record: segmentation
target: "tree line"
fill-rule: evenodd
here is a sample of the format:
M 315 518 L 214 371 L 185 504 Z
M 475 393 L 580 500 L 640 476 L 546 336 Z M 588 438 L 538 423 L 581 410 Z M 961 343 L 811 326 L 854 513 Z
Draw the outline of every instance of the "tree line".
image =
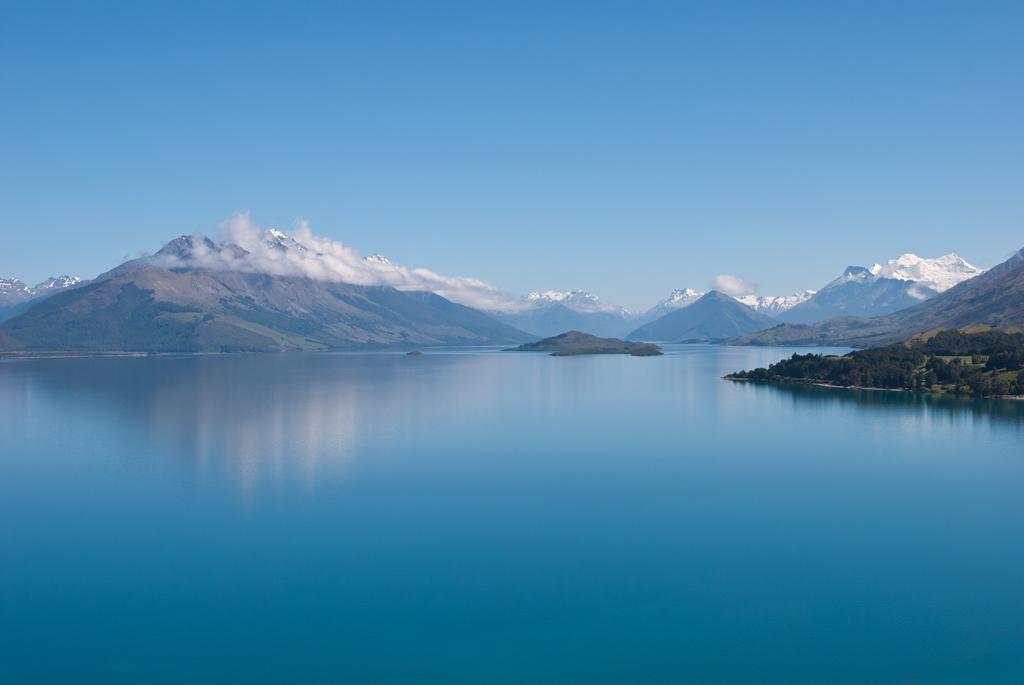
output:
M 947 392 L 972 395 L 976 397 L 1024 395 L 1020 371 L 1024 366 L 1024 334 L 989 331 L 974 333 L 952 330 L 940 332 L 925 342 L 916 341 L 857 351 L 841 356 L 795 353 L 789 358 L 767 367 L 729 374 L 726 378 L 773 382 L 812 382 L 838 386 Z

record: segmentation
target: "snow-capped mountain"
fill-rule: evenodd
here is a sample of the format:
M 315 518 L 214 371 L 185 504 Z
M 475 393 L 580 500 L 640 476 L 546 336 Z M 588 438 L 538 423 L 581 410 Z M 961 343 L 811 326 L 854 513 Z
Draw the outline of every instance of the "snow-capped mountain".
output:
M 794 307 L 808 300 L 817 293 L 813 290 L 807 290 L 788 296 L 762 296 L 751 295 L 734 298 L 741 303 L 759 312 L 773 317 Z
M 622 307 L 602 302 L 598 296 L 581 290 L 567 292 L 547 291 L 533 293 L 500 310 L 488 310 L 488 314 L 497 320 L 527 332 L 545 337 L 575 330 L 603 337 L 622 337 L 635 327 L 640 314 Z
M 658 303 L 664 305 L 676 308 L 687 306 L 695 302 L 706 294 L 689 288 L 685 289 L 675 289 L 667 300 Z
M 384 256 L 378 253 L 372 255 L 364 258 L 366 261 L 383 266 L 390 267 L 395 267 L 396 265 Z
M 297 250 L 301 252 L 305 252 L 309 249 L 303 245 L 289 235 L 275 229 L 269 229 L 262 232 L 262 240 L 273 249 L 284 250 Z
M 239 212 L 220 225 L 221 232 L 216 240 L 197 234 L 177 238 L 153 255 L 129 261 L 102 275 L 108 278 L 129 270 L 151 267 L 170 269 L 199 269 L 309 278 L 316 281 L 368 286 L 391 287 L 403 292 L 431 292 L 450 301 L 482 311 L 505 310 L 521 306 L 523 299 L 479 279 L 438 274 L 427 269 L 399 266 L 379 254 L 367 259 L 355 249 L 330 238 L 316 235 L 305 222 L 299 222 L 294 229 L 286 233 L 275 229 L 265 230 L 251 221 L 248 212 Z
M 924 259 L 912 254 L 904 254 L 881 265 L 877 263 L 871 267 L 849 266 L 841 276 L 828 284 L 809 299 L 779 314 L 777 318 L 784 322 L 813 324 L 834 316 L 844 315 L 862 317 L 882 316 L 919 303 L 959 283 L 984 273 L 954 254 L 932 259 Z
M 965 280 L 978 276 L 985 271 L 971 265 L 954 253 L 933 259 L 925 259 L 909 253 L 888 261 L 885 265 L 875 264 L 869 269 L 870 273 L 878 278 L 886 278 L 921 283 L 937 291 L 942 292 Z
M 725 338 L 734 338 L 776 325 L 775 320 L 764 314 L 753 311 L 726 294 L 713 290 L 706 295 L 651 322 L 639 327 L 627 335 L 626 339 L 633 340 L 676 342 Z
M 705 293 L 696 291 L 689 288 L 673 290 L 668 298 L 659 302 L 641 315 L 637 321 L 637 325 L 639 326 L 658 319 L 675 310 L 691 305 L 703 297 Z
M 10 279 L 0 279 L 0 307 L 13 305 L 31 299 L 32 295 L 32 290 L 25 284 L 15 278 Z
M 549 291 L 532 293 L 525 298 L 530 305 L 541 307 L 548 307 L 555 304 L 559 304 L 580 313 L 595 313 L 599 312 L 616 314 L 627 318 L 638 316 L 639 312 L 634 312 L 625 308 L 601 302 L 599 296 L 580 290 L 568 292 Z
M 63 275 L 58 277 L 52 277 L 32 288 L 15 278 L 9 279 L 0 279 L 0 308 L 9 307 L 70 288 L 83 282 L 80 278 Z
M 41 294 L 63 290 L 79 284 L 83 281 L 81 278 L 64 275 L 57 277 L 52 277 L 39 284 L 33 289 L 36 293 Z
M 807 291 L 783 297 L 773 296 L 758 297 L 753 295 L 734 298 L 740 303 L 762 314 L 773 316 L 789 309 L 805 301 L 814 295 L 815 291 Z M 704 293 L 687 288 L 674 290 L 669 298 L 660 302 L 645 313 L 638 322 L 639 325 L 655 321 L 676 310 L 692 305 L 704 297 Z

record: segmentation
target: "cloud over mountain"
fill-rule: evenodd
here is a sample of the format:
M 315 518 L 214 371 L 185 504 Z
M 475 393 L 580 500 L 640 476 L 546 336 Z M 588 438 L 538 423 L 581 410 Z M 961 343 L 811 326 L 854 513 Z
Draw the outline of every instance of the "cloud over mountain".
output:
M 172 243 L 145 261 L 164 268 L 187 267 L 260 273 L 281 276 L 304 276 L 314 280 L 373 286 L 390 286 L 403 291 L 430 291 L 459 304 L 483 310 L 513 310 L 526 306 L 521 297 L 501 291 L 497 286 L 477 279 L 446 276 L 421 268 L 411 269 L 393 264 L 383 257 L 363 258 L 358 251 L 338 241 L 316 235 L 306 221 L 297 221 L 293 230 L 286 233 L 274 229 L 264 230 L 252 221 L 249 211 L 235 213 L 219 226 L 220 232 L 216 242 L 197 234 L 187 241 L 187 245 Z
M 734 275 L 724 274 L 720 274 L 713 280 L 709 286 L 709 290 L 715 290 L 733 296 L 742 296 L 755 294 L 759 286 Z

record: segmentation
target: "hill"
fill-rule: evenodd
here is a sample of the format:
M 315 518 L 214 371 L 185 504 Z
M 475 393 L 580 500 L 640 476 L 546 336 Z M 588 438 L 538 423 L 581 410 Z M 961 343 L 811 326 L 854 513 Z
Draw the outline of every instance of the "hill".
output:
M 303 277 L 204 269 L 168 269 L 136 263 L 136 267 L 80 288 L 59 293 L 0 325 L 0 352 L 258 352 L 288 350 L 364 349 L 431 345 L 506 344 L 534 340 L 532 336 L 500 323 L 475 310 L 426 292 L 405 293 L 386 286 L 361 286 L 318 281 Z
M 940 330 L 917 336 L 905 342 L 872 349 L 853 352 L 841 357 L 794 353 L 792 357 L 767 367 L 729 374 L 726 379 L 760 381 L 776 383 L 810 383 L 848 387 L 857 387 L 969 394 L 977 397 L 1019 395 L 1024 394 L 1024 385 L 1020 373 L 1024 365 L 1024 335 L 1015 327 L 1012 332 L 970 329 Z
M 632 356 L 657 356 L 662 354 L 659 347 L 653 344 L 640 342 L 625 342 L 615 338 L 607 339 L 576 331 L 571 331 L 535 342 L 522 345 L 516 348 L 504 351 L 531 351 L 552 352 L 552 356 L 570 356 L 604 354 L 628 354 Z
M 777 321 L 742 304 L 733 298 L 717 291 L 711 291 L 692 305 L 673 311 L 654 321 L 637 328 L 626 336 L 626 340 L 645 340 L 675 342 L 729 338 L 735 338 L 776 325 Z

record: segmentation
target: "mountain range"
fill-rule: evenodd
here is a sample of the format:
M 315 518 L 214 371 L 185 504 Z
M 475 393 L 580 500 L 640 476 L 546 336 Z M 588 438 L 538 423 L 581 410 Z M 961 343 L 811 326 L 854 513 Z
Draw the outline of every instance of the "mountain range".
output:
M 737 301 L 763 314 L 774 317 L 814 297 L 817 291 L 807 290 L 788 296 L 762 296 L 751 295 L 736 297 Z
M 954 254 L 926 260 L 912 254 L 904 254 L 883 264 L 875 264 L 870 267 L 849 267 L 842 275 L 819 290 L 807 290 L 787 296 L 766 296 L 748 295 L 736 297 L 737 302 L 761 314 L 789 323 L 816 323 L 832 316 L 847 315 L 866 317 L 885 315 L 916 304 L 982 272 Z M 674 290 L 669 296 L 644 313 L 602 302 L 597 295 L 579 290 L 568 292 L 549 291 L 532 293 L 512 308 L 486 311 L 493 318 L 524 331 L 545 337 L 569 330 L 583 330 L 602 336 L 619 337 L 632 335 L 633 331 L 670 313 L 692 305 L 705 296 L 704 292 L 688 288 Z
M 52 277 L 32 288 L 15 278 L 9 279 L 0 279 L 0 322 L 24 312 L 32 305 L 33 301 L 44 298 L 70 288 L 75 287 L 83 282 L 80 278 L 63 275 L 58 277 Z
M 903 341 L 916 334 L 940 328 L 962 328 L 980 324 L 997 326 L 1024 325 L 1024 248 L 1000 264 L 969 279 L 962 281 L 919 303 L 884 316 L 869 317 L 836 316 L 814 324 L 783 324 L 738 338 L 729 344 L 750 345 L 833 345 L 868 347 Z
M 538 339 L 429 291 L 403 292 L 389 286 L 368 286 L 316 280 L 303 276 L 289 276 L 192 266 L 211 250 L 239 253 L 244 249 L 234 245 L 219 245 L 185 236 L 170 243 L 152 258 L 130 261 L 82 287 L 67 290 L 39 302 L 22 314 L 0 324 L 0 348 L 7 351 L 134 352 L 245 352 L 295 350 L 408 348 L 413 346 L 518 344 Z M 174 258 L 175 269 L 153 265 Z M 272 233 L 267 240 L 279 240 Z
M 126 262 L 91 281 L 64 276 L 29 288 L 15 279 L 0 282 L 0 350 L 51 351 L 194 352 L 398 348 L 433 345 L 486 345 L 520 343 L 573 330 L 606 337 L 674 342 L 733 338 L 747 344 L 874 344 L 939 321 L 964 321 L 986 315 L 1019 324 L 1013 298 L 1006 300 L 998 288 L 978 288 L 992 279 L 1016 292 L 997 277 L 1014 268 L 1004 265 L 983 273 L 954 254 L 930 260 L 908 254 L 872 267 L 853 267 L 818 291 L 809 290 L 784 297 L 746 295 L 736 299 L 720 291 L 677 290 L 644 313 L 605 303 L 592 293 L 541 291 L 521 298 L 474 279 L 445 277 L 423 269 L 406 269 L 377 254 L 365 258 L 339 243 L 315 237 L 303 226 L 289 234 L 274 230 L 263 231 L 247 223 L 247 215 L 237 215 L 240 226 L 218 242 L 198 234 L 175 239 L 154 255 Z M 949 298 L 967 291 L 974 293 L 973 304 Z
M 965 280 L 978 276 L 983 272 L 954 254 L 932 259 L 923 259 L 912 254 L 905 254 L 882 265 L 876 264 L 871 267 L 849 266 L 842 276 L 829 283 L 811 297 L 776 315 L 780 321 L 791 323 L 816 323 L 828 318 L 841 315 L 864 317 L 884 316 L 919 303 Z
M 776 325 L 775 320 L 752 309 L 726 294 L 712 290 L 692 304 L 671 312 L 630 332 L 625 339 L 661 342 L 681 342 L 740 337 L 746 334 Z
M 492 310 L 485 312 L 496 320 L 526 332 L 542 337 L 547 337 L 573 330 L 581 330 L 600 337 L 621 337 L 635 326 L 635 321 L 641 314 L 624 308 L 604 303 L 595 295 L 579 290 L 564 293 L 551 291 L 533 293 L 522 299 L 513 306 L 502 310 Z

